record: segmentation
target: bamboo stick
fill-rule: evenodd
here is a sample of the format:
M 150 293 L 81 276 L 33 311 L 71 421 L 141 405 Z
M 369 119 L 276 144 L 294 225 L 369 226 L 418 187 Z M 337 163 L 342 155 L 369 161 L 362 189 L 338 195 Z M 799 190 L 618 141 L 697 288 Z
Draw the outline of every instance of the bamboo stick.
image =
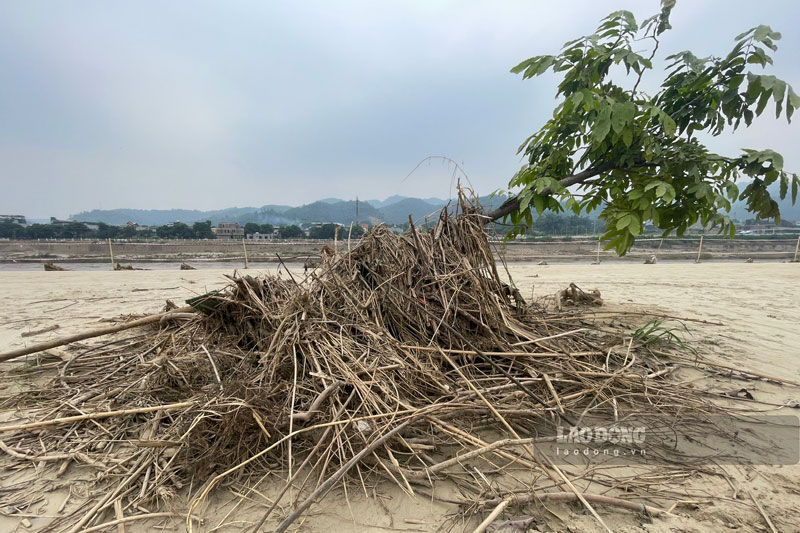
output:
M 334 231 L 334 252 L 338 252 L 338 238 L 339 230 L 340 226 L 336 225 Z
M 109 236 L 108 240 L 108 244 L 109 248 L 110 258 L 112 269 L 113 271 L 114 269 L 114 258 L 111 238 Z
M 697 257 L 695 263 L 700 263 L 701 261 L 701 256 L 703 245 L 703 235 L 701 235 Z
M 390 438 L 406 427 L 412 421 L 409 419 L 389 431 L 366 446 L 341 467 L 330 477 L 324 482 L 292 513 L 276 527 L 275 533 L 282 533 L 298 518 L 303 514 L 308 507 L 318 498 L 329 490 L 335 484 L 354 466 L 360 462 L 362 458 L 384 443 Z
M 793 260 L 792 262 L 798 262 L 798 253 L 800 250 L 800 236 L 798 236 L 798 237 L 794 253 Z
M 120 518 L 82 530 L 85 533 L 100 531 L 104 529 L 109 528 L 115 525 L 123 525 L 127 523 L 135 521 L 159 518 L 177 517 L 183 517 L 183 515 L 170 512 L 155 512 L 155 513 L 127 516 L 129 517 Z M 199 520 L 199 518 L 191 517 L 195 520 Z
M 800 382 L 773 376 L 745 369 L 740 366 L 733 366 L 699 359 L 680 356 L 679 355 L 659 350 L 652 350 L 656 353 L 674 359 L 697 365 L 701 365 L 714 368 L 719 368 L 757 377 L 778 383 L 788 384 L 800 387 Z
M 247 250 L 246 245 L 244 237 L 242 240 L 242 244 L 244 252 L 244 257 L 245 267 L 243 268 L 247 269 L 249 268 L 249 264 Z
M 513 352 L 493 351 L 484 351 L 484 355 L 503 357 L 539 357 L 543 358 L 587 356 L 604 354 L 606 352 L 594 351 L 564 352 L 533 352 L 517 351 Z M 400 345 L 405 349 L 437 353 L 440 351 L 450 354 L 473 355 L 475 350 L 452 349 L 448 349 L 430 346 Z
M 7 361 L 22 356 L 31 354 L 62 346 L 87 339 L 106 335 L 149 324 L 157 322 L 163 318 L 168 317 L 174 314 L 193 312 L 192 306 L 185 306 L 168 312 L 153 315 L 129 322 L 113 326 L 106 327 L 56 339 L 43 343 L 21 348 L 0 354 L 0 362 Z
M 472 533 L 484 533 L 489 526 L 495 521 L 509 504 L 511 502 L 508 500 L 504 500 L 499 504 L 498 504 L 492 512 L 487 517 Z
M 182 403 L 167 404 L 163 405 L 140 408 L 127 409 L 86 414 L 41 421 L 31 423 L 6 426 L 0 426 L 0 433 L 11 431 L 32 429 L 75 422 L 78 421 L 99 419 L 132 414 L 138 414 L 164 410 L 172 410 L 192 406 L 195 402 L 180 402 Z
M 753 501 L 761 515 L 764 518 L 772 533 L 778 533 L 778 530 L 776 529 L 769 516 L 752 493 L 750 493 L 751 500 Z
M 581 496 L 592 503 L 606 505 L 614 506 L 639 512 L 646 512 L 654 516 L 675 516 L 674 514 L 662 509 L 644 504 L 618 498 L 596 494 L 582 493 Z M 517 505 L 527 504 L 536 501 L 574 501 L 578 499 L 577 495 L 571 492 L 554 492 L 550 493 L 533 493 L 523 496 L 510 496 L 510 503 Z M 482 505 L 498 505 L 504 501 L 509 501 L 500 497 L 492 500 L 484 501 Z

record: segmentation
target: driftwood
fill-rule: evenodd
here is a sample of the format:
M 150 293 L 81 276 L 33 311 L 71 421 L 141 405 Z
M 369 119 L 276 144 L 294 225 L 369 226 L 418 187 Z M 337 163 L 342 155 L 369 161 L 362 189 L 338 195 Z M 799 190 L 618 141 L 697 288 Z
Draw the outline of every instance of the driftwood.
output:
M 555 298 L 555 305 L 556 309 L 561 310 L 565 306 L 570 305 L 574 306 L 581 305 L 588 305 L 601 306 L 603 301 L 599 290 L 593 290 L 588 292 L 581 290 L 576 284 L 571 283 L 568 288 L 562 290 L 556 293 Z
M 24 337 L 29 337 L 38 335 L 56 330 L 61 326 L 57 324 L 44 328 L 38 330 L 28 331 L 21 333 L 21 337 L 26 338 Z
M 44 263 L 43 267 L 45 271 L 68 271 L 69 269 L 59 266 L 53 263 Z
M 142 268 L 134 267 L 130 265 L 123 265 L 119 263 L 115 263 L 114 266 L 114 270 L 117 271 L 123 271 L 144 270 L 149 270 Z
M 657 264 L 657 257 L 654 255 L 653 255 L 646 259 L 645 258 L 644 264 Z
M 180 266 L 180 270 L 196 270 L 196 268 L 189 265 L 185 263 L 182 263 Z
M 156 323 L 165 318 L 169 318 L 174 313 L 188 313 L 193 311 L 192 306 L 186 306 L 176 310 L 152 315 L 146 317 L 121 324 L 110 326 L 89 331 L 31 346 L 14 350 L 0 354 L 0 362 L 11 360 L 18 357 L 35 353 L 66 345 L 83 340 L 103 336 L 150 324 Z

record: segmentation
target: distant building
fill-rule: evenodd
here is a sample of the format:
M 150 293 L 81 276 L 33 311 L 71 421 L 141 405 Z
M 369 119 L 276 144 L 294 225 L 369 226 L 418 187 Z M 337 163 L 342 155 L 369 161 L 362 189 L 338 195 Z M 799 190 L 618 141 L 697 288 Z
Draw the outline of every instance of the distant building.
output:
M 28 224 L 27 223 L 25 216 L 19 215 L 0 215 L 0 223 L 6 222 L 7 223 L 12 223 L 19 224 L 24 226 Z
M 266 233 L 266 234 L 258 232 L 254 232 L 246 236 L 247 240 L 262 241 L 272 240 L 275 238 L 273 233 Z
M 737 225 L 737 233 L 743 235 L 753 235 L 774 234 L 776 229 L 776 224 L 769 222 L 762 222 L 764 223 L 746 224 Z
M 131 221 L 127 221 L 129 222 L 126 222 L 125 227 L 132 227 L 138 232 L 145 231 L 149 231 L 150 227 L 145 225 L 141 225 L 137 223 Z M 166 225 L 172 227 L 175 223 L 169 223 Z
M 244 229 L 237 223 L 219 223 L 217 227 L 212 228 L 212 230 L 218 239 L 239 239 L 244 238 Z
M 50 224 L 62 226 L 70 224 L 74 221 L 66 220 L 62 220 L 58 219 L 55 217 L 50 217 Z
M 263 241 L 268 241 L 275 240 L 280 238 L 280 232 L 279 228 L 275 228 L 271 233 L 265 233 L 255 232 L 251 234 L 247 234 L 246 237 L 248 240 Z

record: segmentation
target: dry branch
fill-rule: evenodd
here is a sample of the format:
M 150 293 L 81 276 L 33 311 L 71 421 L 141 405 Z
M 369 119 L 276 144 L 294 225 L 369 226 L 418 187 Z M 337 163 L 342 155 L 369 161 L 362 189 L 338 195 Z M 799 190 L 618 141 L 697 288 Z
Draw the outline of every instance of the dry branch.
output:
M 191 407 L 194 402 L 184 402 L 180 403 L 129 409 L 126 409 L 72 416 L 23 424 L 4 426 L 0 426 L 0 432 L 5 432 L 27 430 L 88 420 L 94 420 L 111 417 L 171 410 Z
M 31 346 L 10 351 L 0 355 L 0 362 L 4 362 L 18 357 L 35 353 L 66 345 L 88 339 L 111 334 L 154 323 L 160 321 L 163 317 L 168 317 L 173 313 L 187 313 L 193 310 L 189 305 L 176 310 L 153 315 L 114 326 L 110 326 L 89 331 Z

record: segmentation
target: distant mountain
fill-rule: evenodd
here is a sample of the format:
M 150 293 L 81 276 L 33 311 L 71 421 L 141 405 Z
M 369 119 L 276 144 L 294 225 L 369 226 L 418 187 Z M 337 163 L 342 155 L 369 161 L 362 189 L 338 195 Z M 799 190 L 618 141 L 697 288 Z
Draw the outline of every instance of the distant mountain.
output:
M 70 217 L 71 220 L 86 222 L 101 222 L 111 225 L 120 226 L 130 222 L 146 226 L 156 226 L 174 222 L 182 222 L 188 224 L 196 222 L 209 220 L 215 224 L 221 222 L 233 222 L 259 216 L 263 217 L 263 213 L 270 213 L 278 217 L 291 206 L 268 205 L 260 208 L 253 207 L 231 208 L 209 211 L 175 209 L 165 210 L 117 209 L 107 210 L 95 210 L 82 212 Z
M 405 196 L 397 195 L 392 195 L 382 201 L 380 200 L 367 200 L 366 202 L 374 207 L 379 208 L 384 208 L 410 198 Z M 430 197 L 432 198 L 418 199 L 430 204 L 439 206 L 444 205 L 447 201 L 437 198 Z
M 408 222 L 409 215 L 411 215 L 413 220 L 419 220 L 429 215 L 434 219 L 446 202 L 439 201 L 436 205 L 420 199 L 412 198 L 405 198 L 398 201 L 382 207 L 379 210 L 381 220 L 389 224 L 403 224 Z
M 124 225 L 128 222 L 132 222 L 142 225 L 150 226 L 161 225 L 173 222 L 182 222 L 187 224 L 212 219 L 217 220 L 239 216 L 247 212 L 254 212 L 257 208 L 234 208 L 212 211 L 186 210 L 181 209 L 161 210 L 120 209 L 106 210 L 94 210 L 77 214 L 69 218 L 73 220 L 85 222 L 103 222 L 107 224 L 119 226 Z
M 242 225 L 251 222 L 259 224 L 288 225 L 297 223 L 294 219 L 288 217 L 283 213 L 292 208 L 288 206 L 265 206 L 255 211 L 246 213 L 234 217 L 228 218 L 223 222 L 236 222 Z
M 156 226 L 174 222 L 181 222 L 189 224 L 199 221 L 209 220 L 214 224 L 221 222 L 237 222 L 243 225 L 249 222 L 261 224 L 267 223 L 275 225 L 320 222 L 334 222 L 345 224 L 356 221 L 373 223 L 384 222 L 391 224 L 406 224 L 410 213 L 413 220 L 420 220 L 429 215 L 434 219 L 442 207 L 448 204 L 448 201 L 436 198 L 419 199 L 395 195 L 381 201 L 358 201 L 358 216 L 356 216 L 356 202 L 328 198 L 298 207 L 293 207 L 282 205 L 267 205 L 260 207 L 231 208 L 211 211 L 187 210 L 176 209 L 170 210 L 150 210 L 128 209 L 98 210 L 86 211 L 70 217 L 73 221 L 98 222 L 119 226 L 132 222 L 147 226 Z M 498 197 L 491 199 L 482 196 L 480 200 L 487 212 L 501 204 L 505 197 Z M 455 207 L 455 200 L 450 200 L 450 205 Z
M 341 201 L 337 203 L 327 203 L 319 201 L 313 203 L 290 209 L 284 212 L 283 216 L 302 222 L 332 222 L 344 224 L 348 224 L 355 221 L 364 222 L 380 219 L 380 212 L 368 203 L 362 202 L 358 202 L 358 216 L 356 217 L 356 201 Z

